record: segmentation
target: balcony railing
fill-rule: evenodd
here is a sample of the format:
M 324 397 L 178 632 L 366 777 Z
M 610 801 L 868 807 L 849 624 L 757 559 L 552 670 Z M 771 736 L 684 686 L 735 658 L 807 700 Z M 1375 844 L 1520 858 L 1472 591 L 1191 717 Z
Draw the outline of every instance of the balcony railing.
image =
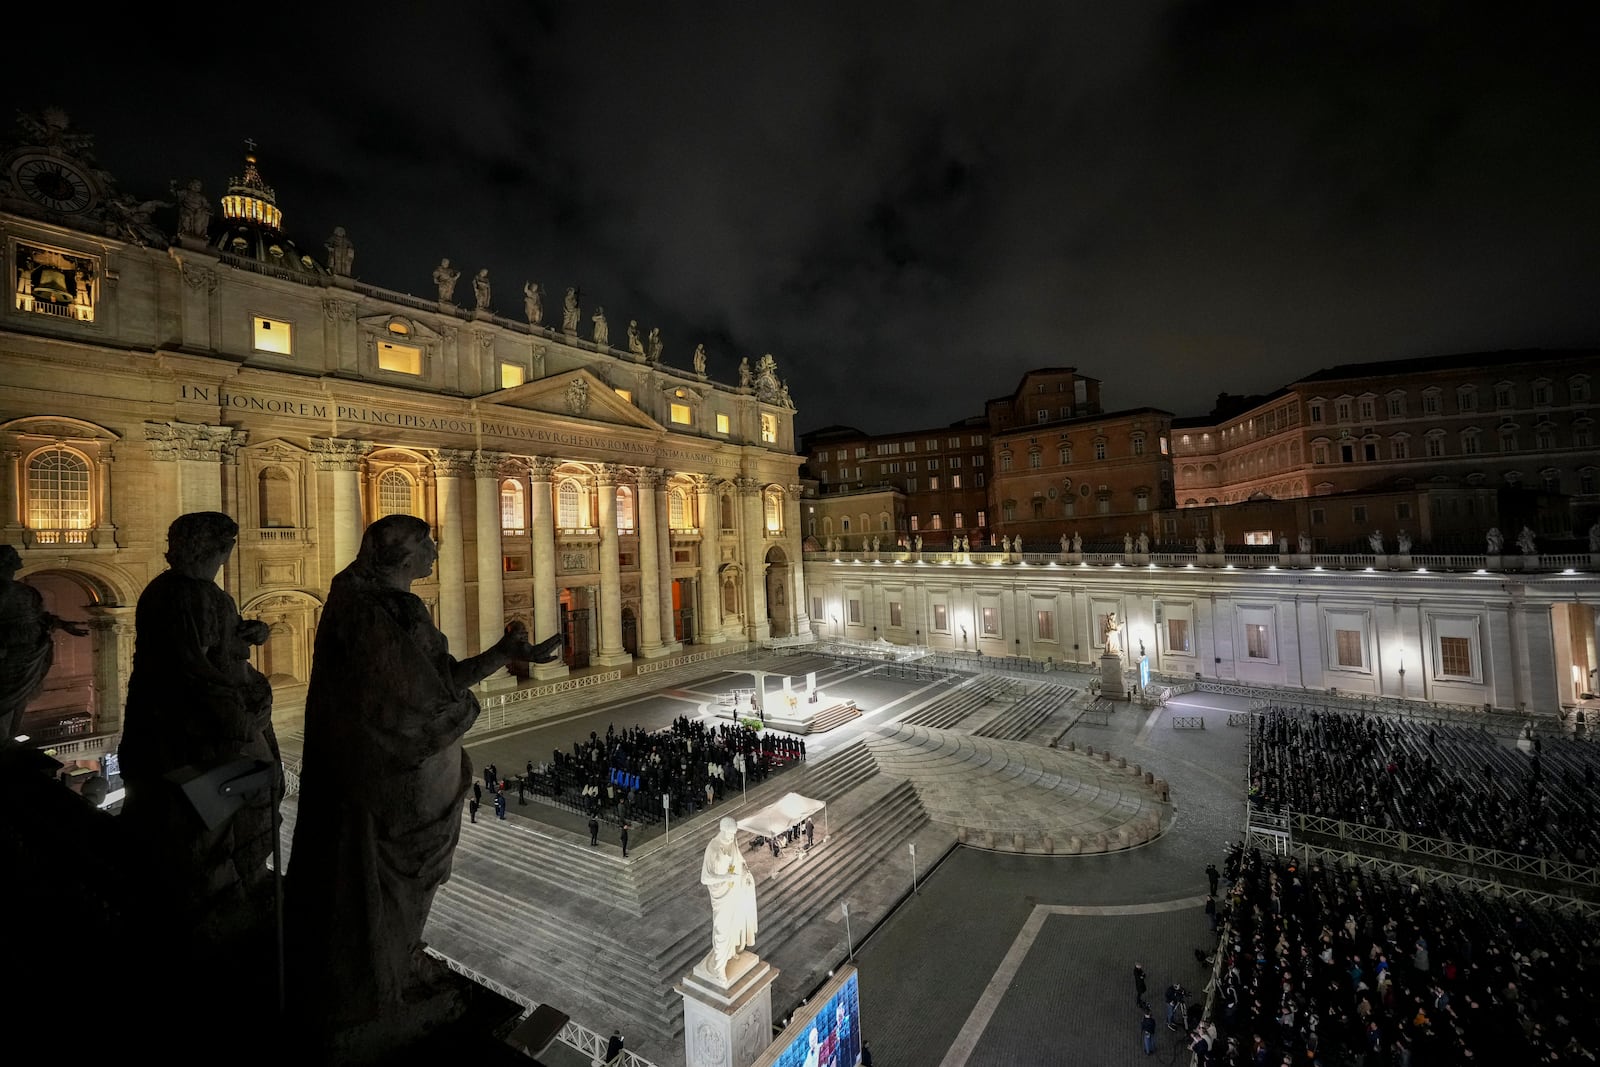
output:
M 59 547 L 79 546 L 84 547 L 93 546 L 92 531 L 87 529 L 30 529 L 24 534 L 29 545 Z

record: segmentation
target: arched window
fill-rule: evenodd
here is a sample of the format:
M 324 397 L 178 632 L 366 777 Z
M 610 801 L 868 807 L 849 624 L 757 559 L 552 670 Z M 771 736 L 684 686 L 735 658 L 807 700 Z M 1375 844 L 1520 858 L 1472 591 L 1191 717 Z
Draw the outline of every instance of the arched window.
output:
M 879 521 L 879 527 L 880 531 L 890 531 L 890 517 L 888 512 L 880 512 Z
M 691 524 L 688 519 L 688 512 L 686 494 L 682 488 L 673 488 L 669 495 L 669 524 L 671 528 L 678 529 L 688 528 Z
M 558 524 L 561 528 L 570 529 L 583 525 L 580 520 L 580 495 L 578 487 L 575 482 L 569 480 L 562 482 L 557 491 L 558 507 Z
M 259 519 L 261 528 L 291 528 L 297 526 L 294 502 L 294 481 L 289 472 L 280 467 L 270 467 L 261 471 L 258 477 L 259 505 Z
M 725 531 L 730 531 L 736 529 L 735 514 L 732 497 L 724 493 L 720 498 L 720 528 Z
M 502 532 L 520 532 L 526 529 L 525 494 L 521 483 L 515 479 L 504 479 L 500 485 L 500 517 Z
M 378 518 L 399 514 L 413 514 L 414 501 L 413 496 L 413 482 L 407 473 L 397 468 L 383 472 L 378 481 Z
M 635 527 L 634 500 L 632 487 L 620 486 L 616 490 L 616 523 L 618 532 L 632 532 Z
M 765 523 L 767 531 L 775 533 L 783 530 L 783 495 L 781 490 L 774 488 L 768 490 L 764 495 L 764 509 Z
M 58 445 L 35 454 L 29 462 L 27 473 L 28 524 L 31 529 L 45 535 L 36 537 L 39 543 L 83 543 L 92 524 L 89 465 L 81 456 Z

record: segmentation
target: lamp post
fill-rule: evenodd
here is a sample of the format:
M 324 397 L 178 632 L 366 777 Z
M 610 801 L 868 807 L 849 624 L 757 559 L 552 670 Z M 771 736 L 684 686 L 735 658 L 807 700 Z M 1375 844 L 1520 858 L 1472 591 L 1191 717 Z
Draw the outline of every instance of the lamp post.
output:
M 908 842 L 908 847 L 910 856 L 912 871 L 912 887 L 914 896 L 919 893 L 917 883 L 916 848 L 915 842 Z
M 849 919 L 849 906 L 848 901 L 841 901 L 841 909 L 845 920 L 847 935 L 847 951 L 850 961 L 853 962 L 853 937 L 851 931 Z
M 665 841 L 670 844 L 670 793 L 664 792 L 662 796 L 662 800 L 665 819 Z

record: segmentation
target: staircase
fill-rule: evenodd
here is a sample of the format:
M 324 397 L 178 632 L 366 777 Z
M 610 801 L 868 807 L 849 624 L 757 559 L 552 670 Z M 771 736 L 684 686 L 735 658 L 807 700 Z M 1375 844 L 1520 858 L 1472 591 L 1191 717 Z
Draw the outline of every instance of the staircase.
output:
M 973 731 L 973 735 L 1008 740 L 1023 740 L 1049 718 L 1066 705 L 1076 691 L 1070 687 L 1057 685 L 1043 685 L 1027 694 L 1008 709 Z

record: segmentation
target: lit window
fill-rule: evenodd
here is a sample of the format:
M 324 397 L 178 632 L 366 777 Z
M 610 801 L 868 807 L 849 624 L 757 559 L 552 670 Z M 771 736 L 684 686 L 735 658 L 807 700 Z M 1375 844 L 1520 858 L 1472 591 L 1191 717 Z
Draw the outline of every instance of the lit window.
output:
M 1191 651 L 1189 641 L 1189 619 L 1167 619 L 1167 625 L 1168 647 L 1169 651 L 1187 653 Z
M 692 425 L 692 419 L 690 405 L 673 402 L 670 406 L 670 420 L 673 424 L 684 425 Z
M 1054 641 L 1054 615 L 1052 610 L 1037 610 L 1036 615 L 1036 636 L 1039 640 Z
M 412 515 L 413 503 L 413 484 L 411 478 L 404 472 L 398 469 L 391 469 L 379 476 L 378 487 L 379 518 L 391 515 Z
M 981 608 L 980 614 L 982 631 L 985 635 L 996 636 L 1000 634 L 999 615 L 997 608 L 986 606 Z
M 411 375 L 420 375 L 422 370 L 422 356 L 421 349 L 414 346 L 397 344 L 381 340 L 378 344 L 378 366 L 380 370 Z
M 959 474 L 955 474 L 951 476 L 951 489 L 958 489 L 962 488 L 962 476 Z
M 889 601 L 888 606 L 889 626 L 900 629 L 903 625 L 902 608 L 901 603 L 897 601 Z
M 940 480 L 938 476 L 931 476 L 929 479 L 929 491 L 938 491 L 940 488 Z
M 986 512 L 982 510 L 978 510 L 976 517 L 976 525 L 980 528 L 986 527 Z
M 782 514 L 783 506 L 783 497 L 781 491 L 772 488 L 764 496 L 764 513 L 766 528 L 769 532 L 780 532 L 783 528 Z
M 619 533 L 630 532 L 635 528 L 634 499 L 631 487 L 621 486 L 616 489 L 615 498 L 616 525 Z
M 953 529 L 964 529 L 964 515 L 961 511 L 954 512 L 953 523 Z
M 500 502 L 502 530 L 507 532 L 520 531 L 525 528 L 525 520 L 524 493 L 521 485 L 516 479 L 505 479 L 500 486 Z
M 1248 657 L 1254 659 L 1270 659 L 1270 647 L 1268 629 L 1265 624 L 1247 623 L 1245 629 L 1247 652 Z
M 1440 673 L 1447 676 L 1464 677 L 1472 677 L 1472 668 L 1470 639 L 1466 637 L 1453 637 L 1441 636 L 1439 640 L 1440 662 Z
M 942 517 L 940 513 L 933 513 L 930 522 L 930 529 L 936 531 L 942 529 Z
M 778 430 L 777 415 L 764 413 L 761 416 L 761 438 L 764 443 L 776 443 L 778 439 Z
M 1360 630 L 1347 630 L 1341 629 L 1335 631 L 1337 662 L 1339 666 L 1360 668 L 1364 666 L 1362 634 Z
M 292 355 L 292 336 L 290 323 L 258 316 L 253 319 L 254 350 L 285 355 Z
M 633 401 L 633 396 L 632 391 L 624 388 L 614 388 L 614 392 L 623 400 L 631 404 Z
M 567 481 L 562 483 L 557 492 L 558 508 L 558 526 L 569 529 L 580 527 L 580 492 L 575 482 Z
M 81 456 L 56 445 L 38 453 L 28 463 L 27 498 L 30 529 L 39 533 L 48 532 L 54 540 L 36 535 L 38 543 L 83 543 L 88 535 L 73 533 L 91 529 L 90 488 L 90 467 Z
M 500 363 L 500 388 L 505 389 L 513 388 L 524 384 L 526 376 L 526 370 L 520 365 L 508 363 Z
M 680 529 L 689 528 L 686 494 L 681 488 L 674 488 L 669 495 L 669 525 L 673 528 Z

